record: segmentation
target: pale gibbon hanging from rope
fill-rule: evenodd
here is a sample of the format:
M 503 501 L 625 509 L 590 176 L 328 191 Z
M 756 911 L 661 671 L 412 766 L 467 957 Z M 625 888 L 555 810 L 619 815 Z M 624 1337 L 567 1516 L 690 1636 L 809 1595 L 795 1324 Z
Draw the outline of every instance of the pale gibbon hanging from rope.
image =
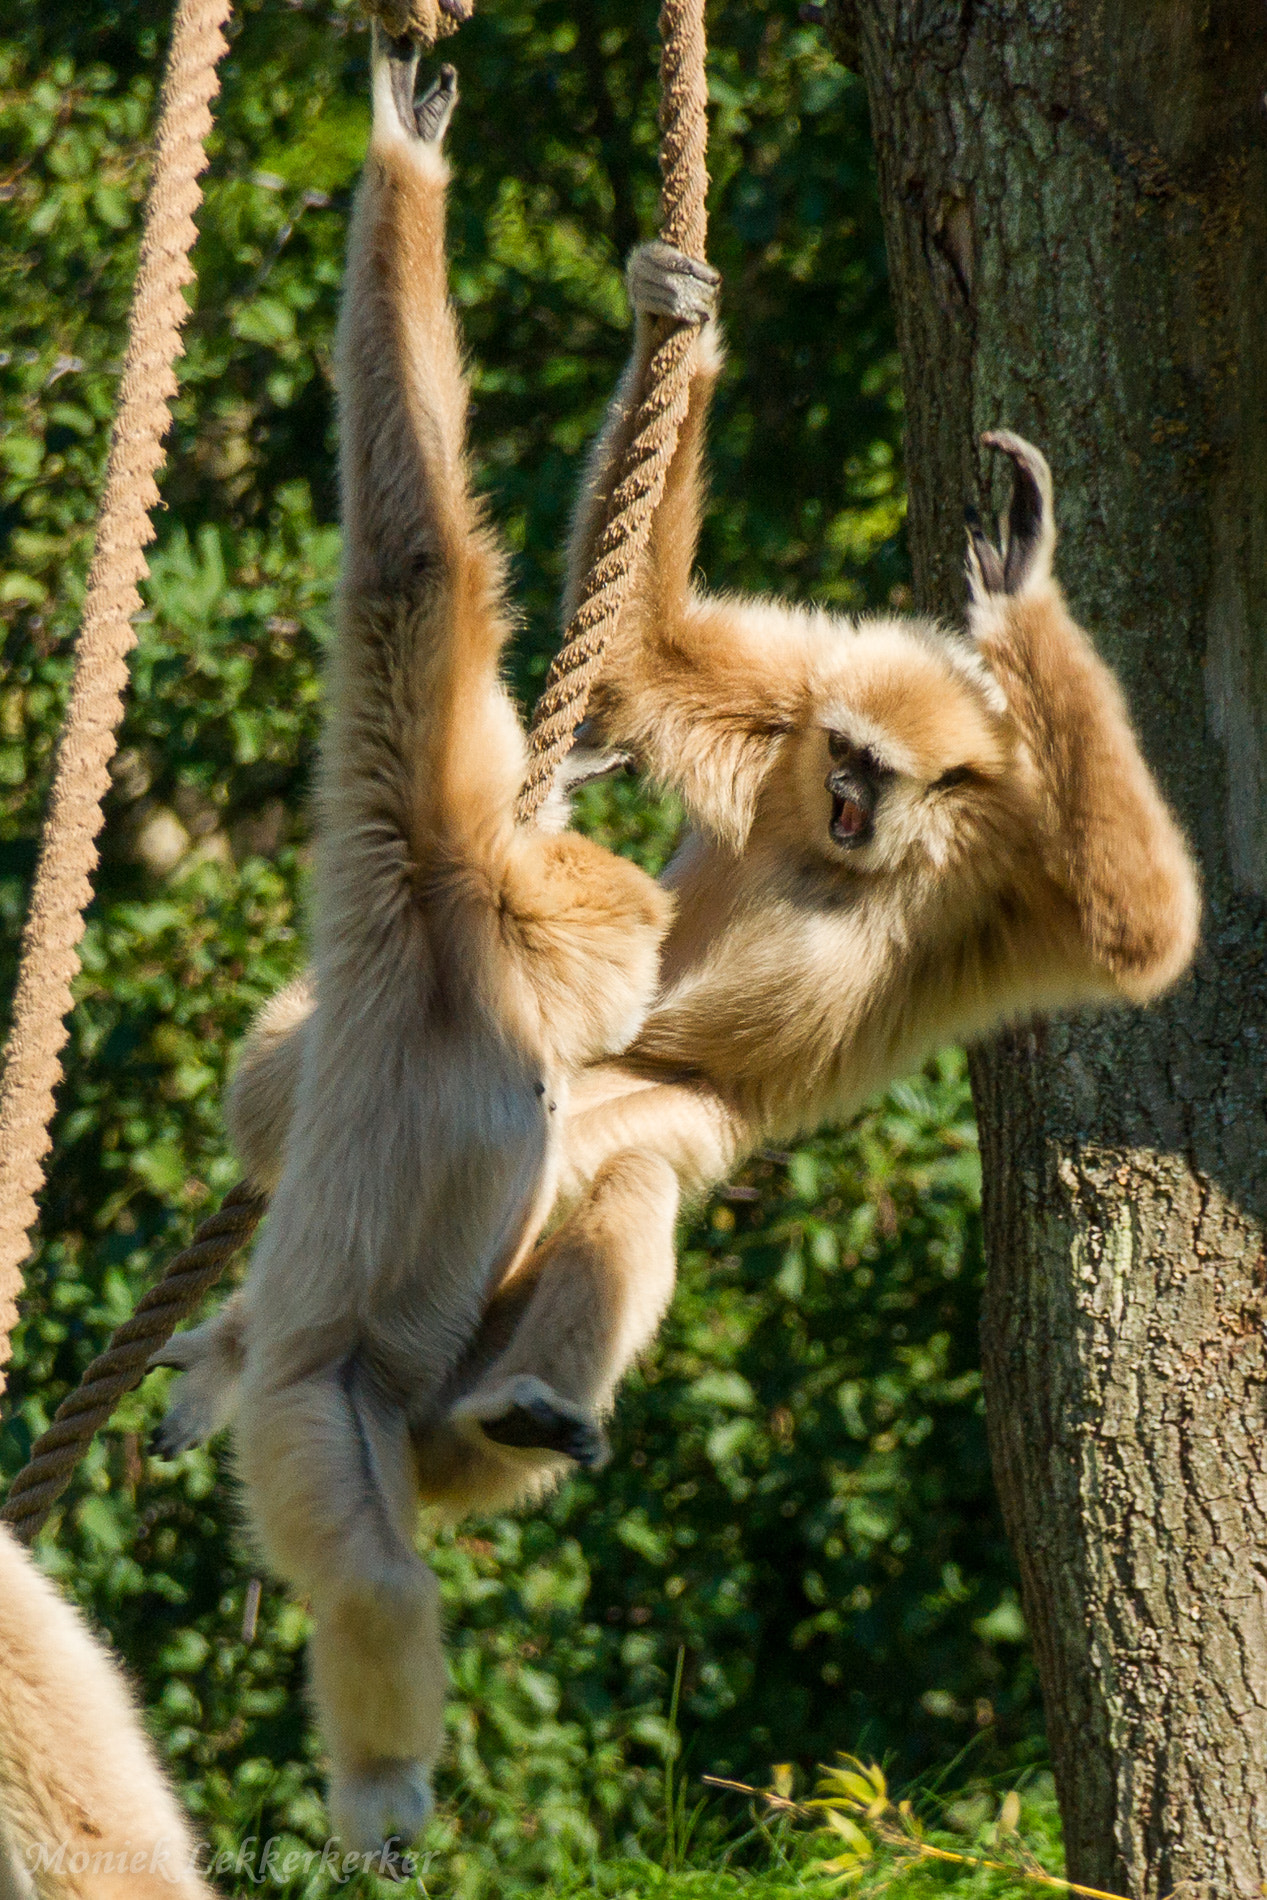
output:
M 692 824 L 663 880 L 677 904 L 656 1004 L 623 1059 L 594 1064 L 571 1091 L 553 1234 L 514 1263 L 450 1386 L 447 1419 L 413 1443 L 421 1494 L 455 1514 L 514 1502 L 566 1467 L 551 1408 L 565 1401 L 598 1425 L 630 1360 L 650 1339 L 672 1292 L 678 1202 L 723 1178 L 752 1149 L 840 1120 L 946 1040 L 979 1036 L 1010 1018 L 1083 1003 L 1147 1003 L 1179 979 L 1195 951 L 1201 903 L 1192 859 L 1140 753 L 1116 680 L 1070 617 L 1052 571 L 1055 532 L 1050 474 L 1041 454 L 1012 434 L 985 438 L 1013 461 L 1014 493 L 1001 555 L 974 520 L 969 532 L 967 637 L 915 617 L 845 617 L 765 600 L 706 596 L 693 587 L 706 413 L 723 356 L 714 324 L 698 334 L 691 403 L 646 557 L 608 655 L 590 723 L 598 742 L 626 752 L 685 799 Z M 591 464 L 570 550 L 573 596 L 591 558 L 609 488 L 644 385 L 656 314 L 696 320 L 711 308 L 713 272 L 655 244 L 631 258 L 636 347 Z M 285 1131 L 312 998 L 302 982 L 280 997 L 243 1058 L 231 1114 L 243 1165 L 267 1186 Z M 233 1403 L 237 1320 L 231 1304 L 188 1356 L 199 1365 L 188 1403 L 205 1427 Z M 512 1447 L 500 1425 L 511 1407 L 521 1428 Z M 533 1434 L 528 1398 L 547 1423 Z
M 498 671 L 509 630 L 502 560 L 470 491 L 464 448 L 466 392 L 446 280 L 444 135 L 457 92 L 451 67 L 415 102 L 416 50 L 374 33 L 372 139 L 351 231 L 339 353 L 345 563 L 319 783 L 313 927 L 317 987 L 269 1211 L 238 1311 L 242 1360 L 234 1430 L 249 1523 L 273 1568 L 311 1600 L 310 1685 L 329 1757 L 334 1828 L 358 1851 L 415 1835 L 430 1804 L 429 1772 L 442 1741 L 444 1678 L 435 1580 L 412 1547 L 417 1503 L 409 1440 L 437 1421 L 442 1393 L 477 1328 L 491 1292 L 549 1212 L 571 1079 L 580 1066 L 627 1046 L 650 1003 L 672 900 L 637 868 L 576 835 L 515 826 L 514 803 L 525 773 L 525 738 Z M 570 1406 L 522 1421 L 509 1406 L 509 1437 L 549 1430 L 584 1456 L 591 1428 Z M 169 1445 L 186 1435 L 178 1412 L 168 1425 Z M 167 1358 L 197 1349 L 178 1339 Z

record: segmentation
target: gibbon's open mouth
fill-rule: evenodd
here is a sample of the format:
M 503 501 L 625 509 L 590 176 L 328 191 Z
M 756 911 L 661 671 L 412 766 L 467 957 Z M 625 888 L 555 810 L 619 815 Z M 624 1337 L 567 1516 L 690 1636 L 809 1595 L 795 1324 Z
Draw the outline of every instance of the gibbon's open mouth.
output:
M 839 844 L 849 849 L 871 842 L 874 831 L 874 812 L 858 800 L 832 792 L 832 813 L 829 827 L 832 838 Z

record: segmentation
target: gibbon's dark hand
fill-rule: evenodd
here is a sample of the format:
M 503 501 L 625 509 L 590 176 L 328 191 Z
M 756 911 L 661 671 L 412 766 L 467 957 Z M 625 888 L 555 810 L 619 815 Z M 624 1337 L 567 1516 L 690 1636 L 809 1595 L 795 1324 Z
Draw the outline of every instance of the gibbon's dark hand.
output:
M 383 60 L 388 63 L 392 96 L 400 123 L 406 133 L 426 144 L 438 146 L 442 143 L 458 99 L 457 72 L 451 64 L 444 63 L 422 97 L 414 98 L 420 54 L 419 46 L 408 36 L 390 37 L 376 23 L 373 29 L 372 59 L 376 68 Z
M 703 260 L 694 258 L 658 240 L 637 247 L 630 255 L 626 271 L 627 288 L 634 312 L 640 316 L 657 316 L 684 323 L 701 324 L 716 316 L 720 274 Z
M 459 96 L 456 69 L 447 63 L 442 66 L 426 92 L 415 102 L 414 115 L 418 136 L 423 142 L 438 145 L 443 141 Z

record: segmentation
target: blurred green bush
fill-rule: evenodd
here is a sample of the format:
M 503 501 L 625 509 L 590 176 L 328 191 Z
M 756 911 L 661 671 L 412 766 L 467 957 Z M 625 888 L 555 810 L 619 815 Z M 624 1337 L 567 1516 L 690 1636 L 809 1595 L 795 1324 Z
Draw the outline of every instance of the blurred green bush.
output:
M 566 1487 L 535 1517 L 479 1524 L 439 1543 L 454 1658 L 450 1806 L 436 1836 L 448 1880 L 463 1893 L 543 1878 L 647 1823 L 667 1738 L 667 1684 L 683 1649 L 685 1768 L 760 1777 L 772 1758 L 812 1761 L 849 1744 L 917 1766 L 974 1738 L 983 1755 L 1025 1753 L 1038 1723 L 1029 1654 L 989 1482 L 975 1362 L 980 1250 L 974 1137 L 962 1062 L 948 1054 L 842 1133 L 759 1159 L 684 1234 L 682 1291 L 657 1349 L 623 1396 L 609 1471 Z M 306 802 L 337 553 L 330 358 L 348 202 L 366 134 L 366 34 L 349 0 L 248 0 L 236 10 L 197 250 L 198 283 L 154 559 L 85 951 L 45 1209 L 0 1441 L 7 1476 L 108 1331 L 236 1172 L 224 1149 L 218 1100 L 227 1057 L 255 1007 L 301 962 Z M 905 601 L 897 373 L 862 93 L 789 0 L 721 0 L 712 15 L 712 254 L 723 271 L 730 361 L 714 432 L 715 497 L 700 561 L 712 585 L 776 589 L 850 608 Z M 69 668 L 122 340 L 167 11 L 148 0 L 14 0 L 0 54 L 0 925 L 8 981 Z M 627 344 L 620 262 L 655 222 L 654 5 L 642 0 L 486 0 L 453 47 L 464 94 L 453 136 L 452 286 L 474 357 L 474 433 L 484 482 L 512 549 L 523 624 L 514 677 L 527 700 L 548 659 L 571 485 Z M 304 1615 L 266 1582 L 254 1638 L 242 1634 L 252 1560 L 237 1530 L 231 1477 L 220 1451 L 151 1466 L 144 1436 L 162 1397 L 160 1375 L 129 1402 L 95 1449 L 41 1553 L 129 1655 L 169 1754 L 215 1844 L 281 1829 L 320 1840 L 319 1774 L 300 1699 Z M 677 813 L 623 782 L 587 792 L 582 819 L 593 833 L 656 868 L 671 847 Z

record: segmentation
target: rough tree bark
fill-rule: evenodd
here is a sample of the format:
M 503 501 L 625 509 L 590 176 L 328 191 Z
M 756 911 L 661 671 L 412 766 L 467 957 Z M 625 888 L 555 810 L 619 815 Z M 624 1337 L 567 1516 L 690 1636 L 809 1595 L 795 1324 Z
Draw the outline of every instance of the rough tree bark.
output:
M 1122 673 L 1149 753 L 1202 855 L 1208 907 L 1200 968 L 1173 1000 L 1151 1011 L 1017 1030 L 975 1057 L 990 1272 L 982 1341 L 993 1460 L 1038 1655 L 1072 1877 L 1149 1899 L 1261 1895 L 1267 1875 L 1267 1453 L 1264 1244 L 1267 1197 L 1267 231 L 1267 8 L 1250 0 L 841 0 L 827 15 L 842 58 L 861 61 L 870 95 L 907 392 L 912 555 L 920 605 L 959 612 L 963 504 L 983 474 L 978 431 L 1006 424 L 1043 445 L 1053 465 L 1063 538 L 1057 564 L 1075 610 Z

